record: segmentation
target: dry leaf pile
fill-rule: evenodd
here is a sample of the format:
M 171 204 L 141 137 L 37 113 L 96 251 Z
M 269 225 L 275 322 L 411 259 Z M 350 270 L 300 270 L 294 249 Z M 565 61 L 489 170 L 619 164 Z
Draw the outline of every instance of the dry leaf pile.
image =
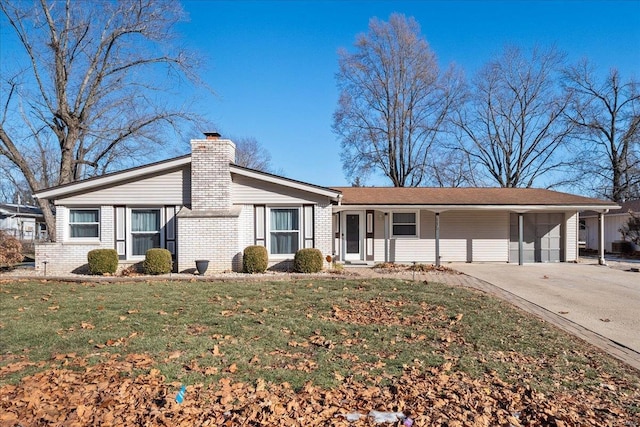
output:
M 635 426 L 640 425 L 640 415 L 627 413 L 624 406 L 640 402 L 640 391 L 625 393 L 612 383 L 603 388 L 603 392 L 595 395 L 579 390 L 545 395 L 534 391 L 524 382 L 509 384 L 490 373 L 476 380 L 464 373 L 453 371 L 451 361 L 437 368 L 424 368 L 418 360 L 399 377 L 342 378 L 339 386 L 331 390 L 321 389 L 308 382 L 301 390 L 295 391 L 286 383 L 272 384 L 260 379 L 251 384 L 233 381 L 233 374 L 207 387 L 198 384 L 188 385 L 183 404 L 177 404 L 174 398 L 181 384 L 167 384 L 149 356 L 130 354 L 123 360 L 116 354 L 100 365 L 90 366 L 83 359 L 68 355 L 59 356 L 66 365 L 24 378 L 19 385 L 6 385 L 0 389 L 0 426 L 85 426 L 90 425 L 113 426 L 234 426 L 238 425 L 261 426 L 372 425 L 372 421 L 365 419 L 349 423 L 342 414 L 374 410 L 401 412 L 413 419 L 416 426 Z
M 382 262 L 384 263 L 379 263 L 373 266 L 373 269 L 378 272 L 387 274 L 392 273 L 415 272 L 421 272 L 425 273 L 430 272 L 435 272 L 455 274 L 460 274 L 458 271 L 442 265 L 438 266 L 431 264 L 425 264 L 419 263 L 410 265 L 406 264 L 398 264 L 391 262 Z

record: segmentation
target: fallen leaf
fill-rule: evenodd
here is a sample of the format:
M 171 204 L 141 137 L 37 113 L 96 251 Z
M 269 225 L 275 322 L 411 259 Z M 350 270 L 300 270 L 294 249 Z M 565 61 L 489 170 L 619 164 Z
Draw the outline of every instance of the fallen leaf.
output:
M 180 357 L 181 357 L 182 353 L 181 351 L 177 350 L 172 352 L 168 355 L 168 359 L 176 359 Z

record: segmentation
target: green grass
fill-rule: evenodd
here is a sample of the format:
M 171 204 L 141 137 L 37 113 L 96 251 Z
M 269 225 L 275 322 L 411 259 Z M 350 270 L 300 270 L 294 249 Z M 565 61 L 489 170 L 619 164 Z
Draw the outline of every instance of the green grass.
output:
M 374 377 L 393 378 L 418 359 L 426 368 L 451 362 L 455 368 L 477 377 L 494 370 L 506 381 L 524 380 L 539 390 L 599 387 L 602 376 L 617 378 L 618 383 L 630 388 L 639 386 L 638 373 L 578 340 L 489 296 L 461 288 L 399 280 L 376 280 L 360 281 L 337 279 L 282 282 L 160 282 L 113 284 L 76 284 L 38 281 L 0 282 L 0 373 L 4 367 L 7 374 L 0 376 L 0 385 L 17 382 L 24 376 L 78 359 L 97 364 L 116 354 L 123 358 L 130 354 L 148 354 L 168 381 L 208 384 L 230 375 L 237 381 L 254 381 L 258 378 L 273 382 L 289 382 L 295 389 L 310 381 L 323 387 L 333 387 L 343 377 L 369 378 Z M 20 362 L 34 363 L 14 372 L 6 367 Z

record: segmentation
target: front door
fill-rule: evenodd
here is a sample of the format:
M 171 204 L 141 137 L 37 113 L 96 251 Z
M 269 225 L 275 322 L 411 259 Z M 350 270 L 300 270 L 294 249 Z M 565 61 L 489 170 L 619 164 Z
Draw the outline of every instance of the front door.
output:
M 362 219 L 360 213 L 346 213 L 344 216 L 345 225 L 344 223 L 344 250 L 345 252 L 344 257 L 345 261 L 362 260 Z

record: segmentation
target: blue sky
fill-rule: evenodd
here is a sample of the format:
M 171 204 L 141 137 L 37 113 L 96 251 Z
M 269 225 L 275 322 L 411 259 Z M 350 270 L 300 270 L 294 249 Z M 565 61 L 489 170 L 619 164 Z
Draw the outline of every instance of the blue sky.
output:
M 271 152 L 273 165 L 288 177 L 321 185 L 348 185 L 341 168 L 339 142 L 331 130 L 332 116 L 337 104 L 338 93 L 336 89 L 337 51 L 340 47 L 351 48 L 357 34 L 367 31 L 369 19 L 374 16 L 386 20 L 393 11 L 412 16 L 420 23 L 423 34 L 438 57 L 442 68 L 453 62 L 462 67 L 468 77 L 499 52 L 506 43 L 525 47 L 554 44 L 574 62 L 586 56 L 605 72 L 611 67 L 617 67 L 624 77 L 634 76 L 640 78 L 640 1 L 600 1 L 596 2 L 560 1 L 424 1 L 402 2 L 376 1 L 191 1 L 182 3 L 191 20 L 179 27 L 185 42 L 205 55 L 201 76 L 217 93 L 207 98 L 202 113 L 213 121 L 223 136 L 254 137 Z M 389 185 L 384 179 L 372 179 L 367 184 Z

